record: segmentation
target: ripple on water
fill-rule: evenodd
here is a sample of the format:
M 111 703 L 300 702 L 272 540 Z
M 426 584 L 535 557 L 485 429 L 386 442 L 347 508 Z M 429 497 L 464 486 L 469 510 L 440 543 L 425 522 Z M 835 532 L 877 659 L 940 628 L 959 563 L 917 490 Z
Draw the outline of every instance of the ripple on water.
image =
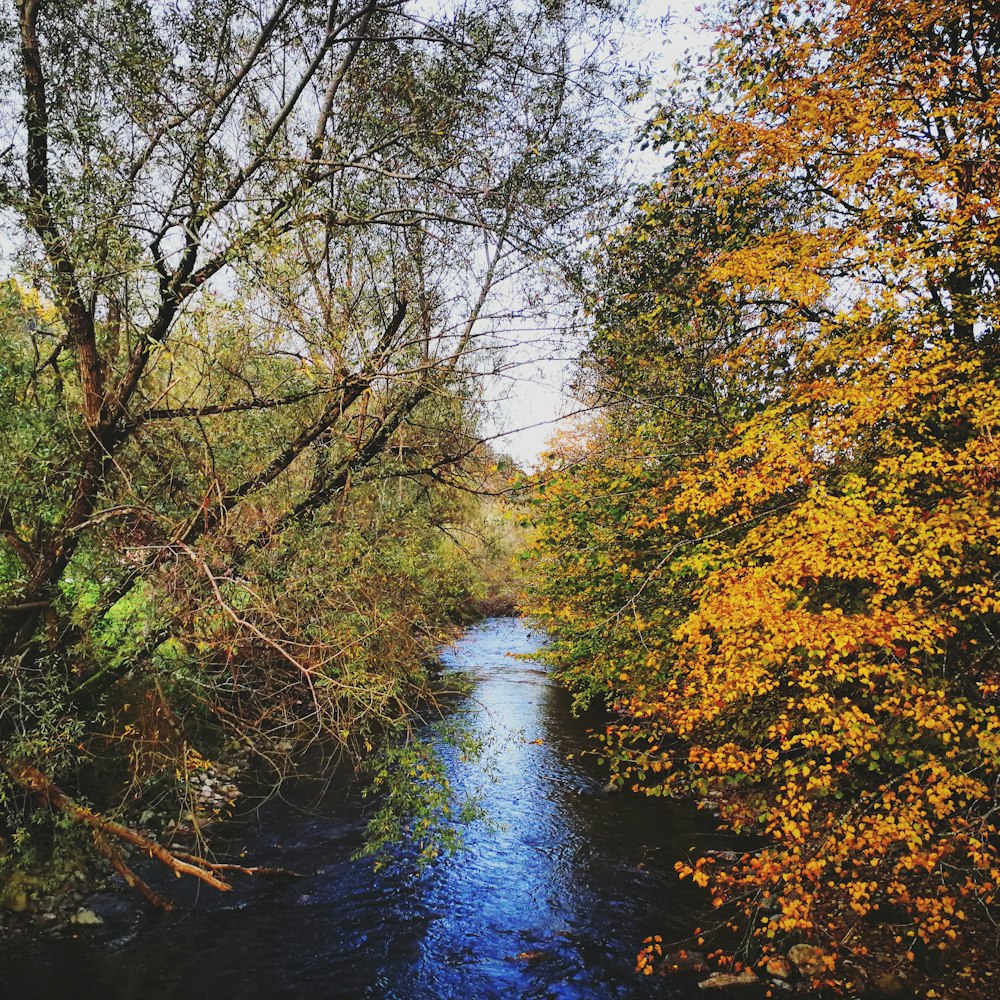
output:
M 0 995 L 30 999 L 66 994 L 94 996 L 151 1000 L 228 996 L 249 1000 L 378 997 L 406 999 L 694 997 L 693 985 L 635 976 L 634 956 L 647 933 L 682 934 L 699 895 L 676 881 L 671 866 L 706 832 L 705 820 L 665 801 L 580 793 L 598 789 L 604 780 L 592 761 L 578 755 L 587 745 L 585 726 L 569 714 L 569 699 L 537 664 L 510 657 L 536 651 L 545 636 L 509 617 L 477 625 L 442 655 L 446 668 L 468 672 L 476 683 L 462 710 L 487 747 L 484 760 L 470 765 L 445 748 L 451 780 L 462 790 L 485 789 L 493 822 L 469 829 L 466 850 L 418 871 L 403 850 L 396 862 L 375 874 L 369 861 L 351 861 L 364 821 L 354 806 L 327 821 L 274 808 L 261 822 L 269 838 L 245 839 L 247 853 L 258 858 L 268 842 L 266 862 L 317 873 L 306 882 L 256 882 L 239 888 L 225 903 L 209 901 L 168 918 L 146 913 L 116 942 L 113 933 L 41 943 L 18 955 L 0 955 Z

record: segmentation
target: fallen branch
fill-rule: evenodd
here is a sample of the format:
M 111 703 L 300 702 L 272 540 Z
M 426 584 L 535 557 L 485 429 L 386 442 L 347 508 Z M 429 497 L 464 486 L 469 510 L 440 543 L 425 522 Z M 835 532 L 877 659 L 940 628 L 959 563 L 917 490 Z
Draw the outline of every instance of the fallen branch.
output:
M 203 858 L 180 852 L 173 852 L 146 836 L 73 801 L 47 776 L 29 764 L 17 763 L 4 768 L 15 782 L 33 793 L 43 802 L 73 819 L 93 828 L 96 848 L 125 879 L 127 883 L 141 893 L 152 905 L 168 910 L 172 908 L 172 904 L 148 886 L 126 863 L 120 852 L 107 838 L 112 837 L 141 849 L 150 857 L 156 859 L 174 872 L 176 876 L 189 875 L 221 891 L 229 891 L 232 887 L 219 874 L 227 872 L 237 872 L 250 875 L 297 875 L 284 869 L 243 867 L 239 865 L 210 862 Z
M 195 855 L 174 851 L 172 855 L 182 860 L 199 866 L 208 867 L 217 872 L 226 871 L 238 872 L 243 874 L 282 877 L 305 878 L 306 876 L 290 869 L 275 867 L 254 867 L 248 868 L 240 865 L 229 863 L 213 863 Z
M 115 870 L 121 874 L 127 884 L 141 893 L 150 904 L 164 910 L 173 910 L 173 904 L 154 890 L 128 866 L 119 850 L 105 838 L 99 830 L 94 829 L 94 843 L 99 853 L 106 858 Z

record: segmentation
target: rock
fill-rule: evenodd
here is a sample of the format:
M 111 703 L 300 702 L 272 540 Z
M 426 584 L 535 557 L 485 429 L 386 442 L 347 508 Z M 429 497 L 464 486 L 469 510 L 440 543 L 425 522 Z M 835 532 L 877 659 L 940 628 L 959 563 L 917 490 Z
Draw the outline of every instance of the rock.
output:
M 102 925 L 104 922 L 98 915 L 88 908 L 82 908 L 70 918 L 70 923 L 85 926 L 95 926 Z
M 771 956 L 766 963 L 765 970 L 768 976 L 779 979 L 784 980 L 790 979 L 793 971 L 792 965 L 786 958 L 779 956 Z
M 747 969 L 738 974 L 716 972 L 698 984 L 700 989 L 711 989 L 745 985 L 758 985 L 760 981 L 751 970 Z
M 797 944 L 788 950 L 788 958 L 805 978 L 820 975 L 827 967 L 825 953 L 817 947 L 805 944 Z
M 0 890 L 0 907 L 10 912 L 17 913 L 25 912 L 28 908 L 30 899 L 30 887 L 33 880 L 23 872 L 14 871 Z
M 661 974 L 699 974 L 709 972 L 709 966 L 704 955 L 700 952 L 683 949 L 666 954 L 656 970 Z
M 906 982 L 894 973 L 888 972 L 878 976 L 875 983 L 876 989 L 879 995 L 891 998 L 900 998 L 907 997 L 910 992 L 909 987 Z
M 613 781 L 608 781 L 601 789 L 602 794 L 607 795 L 618 793 L 621 791 L 621 787 Z
M 14 913 L 19 913 L 23 912 L 28 908 L 29 898 L 27 890 L 20 888 L 15 889 L 5 888 L 0 898 L 0 907 Z

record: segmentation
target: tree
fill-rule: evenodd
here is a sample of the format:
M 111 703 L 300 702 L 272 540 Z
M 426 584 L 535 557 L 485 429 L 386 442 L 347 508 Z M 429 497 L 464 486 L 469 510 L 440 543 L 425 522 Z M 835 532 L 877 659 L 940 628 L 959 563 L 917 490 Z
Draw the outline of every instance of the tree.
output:
M 611 508 L 600 470 L 585 464 L 544 487 L 541 547 L 561 567 L 575 550 L 614 567 L 614 578 L 544 575 L 542 612 L 559 640 L 550 655 L 579 687 L 597 680 L 622 717 L 604 737 L 617 779 L 649 794 L 713 792 L 730 827 L 763 833 L 764 845 L 728 864 L 710 856 L 679 865 L 750 931 L 745 958 L 758 959 L 803 938 L 823 947 L 811 978 L 855 987 L 888 966 L 915 978 L 948 974 L 963 995 L 979 996 L 994 971 L 997 859 L 996 573 L 999 567 L 995 490 L 997 247 L 995 20 L 985 5 L 732 4 L 720 14 L 721 35 L 699 91 L 689 82 L 650 127 L 669 157 L 666 173 L 614 246 L 604 287 L 625 288 L 643 310 L 614 309 L 595 340 L 599 379 L 619 385 L 603 345 L 624 343 L 644 359 L 644 383 L 669 392 L 644 399 L 623 433 L 631 451 Z M 657 232 L 691 231 L 699 262 L 673 283 L 656 281 Z M 711 373 L 683 383 L 695 398 L 686 408 L 664 405 L 682 372 Z M 726 317 L 727 336 L 691 337 L 706 328 L 705 313 Z M 587 642 L 614 626 L 611 649 L 588 658 Z M 690 434 L 695 414 L 710 416 L 706 433 Z M 609 513 L 597 534 L 591 504 Z M 697 344 L 708 344 L 703 361 L 688 363 Z
M 215 720 L 237 738 L 296 727 L 311 714 L 320 729 L 355 751 L 393 720 L 426 681 L 413 673 L 381 680 L 372 666 L 378 622 L 344 624 L 351 604 L 374 601 L 375 580 L 409 543 L 385 527 L 389 509 L 433 552 L 424 529 L 447 518 L 432 488 L 483 458 L 471 403 L 477 357 L 491 345 L 485 303 L 530 260 L 542 264 L 572 230 L 574 216 L 601 188 L 600 63 L 573 57 L 573 39 L 605 17 L 601 7 L 468 3 L 434 13 L 398 0 L 203 0 L 183 6 L 110 1 L 84 6 L 21 0 L 4 14 L 5 93 L 10 139 L 2 164 L 7 245 L 16 248 L 3 316 L 3 486 L 0 495 L 0 647 L 7 698 L 0 713 L 1 760 L 15 780 L 44 793 L 30 767 L 78 768 L 74 745 L 117 738 L 134 722 L 121 706 L 151 697 L 166 758 L 184 753 L 165 729 L 184 729 L 176 701 L 200 660 L 221 698 Z M 331 554 L 327 564 L 350 579 L 330 601 L 303 601 L 302 616 L 281 604 L 317 568 L 296 546 Z M 425 645 L 432 643 L 446 609 L 408 609 L 428 616 Z M 235 676 L 249 662 L 258 682 L 250 696 Z

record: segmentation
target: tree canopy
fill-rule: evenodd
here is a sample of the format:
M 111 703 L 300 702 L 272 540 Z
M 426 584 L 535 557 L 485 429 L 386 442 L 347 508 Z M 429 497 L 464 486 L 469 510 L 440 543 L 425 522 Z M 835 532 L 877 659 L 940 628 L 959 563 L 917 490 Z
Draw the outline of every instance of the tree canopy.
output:
M 1000 722 L 996 712 L 999 512 L 996 501 L 998 390 L 997 22 L 988 4 L 732 3 L 718 13 L 719 40 L 705 64 L 691 67 L 647 128 L 665 163 L 661 176 L 640 193 L 630 221 L 595 256 L 594 333 L 583 376 L 605 410 L 571 460 L 556 450 L 538 484 L 540 570 L 534 607 L 557 640 L 549 655 L 582 698 L 604 697 L 619 714 L 602 738 L 616 780 L 651 795 L 684 792 L 716 802 L 725 824 L 764 835 L 763 846 L 728 862 L 711 855 L 678 867 L 709 890 L 725 921 L 748 931 L 740 959 L 759 962 L 800 940 L 821 946 L 824 961 L 810 972 L 815 983 L 861 988 L 889 970 L 934 983 L 949 969 L 954 995 L 987 996 L 995 973 Z M 639 969 L 652 972 L 657 943 L 640 955 Z

